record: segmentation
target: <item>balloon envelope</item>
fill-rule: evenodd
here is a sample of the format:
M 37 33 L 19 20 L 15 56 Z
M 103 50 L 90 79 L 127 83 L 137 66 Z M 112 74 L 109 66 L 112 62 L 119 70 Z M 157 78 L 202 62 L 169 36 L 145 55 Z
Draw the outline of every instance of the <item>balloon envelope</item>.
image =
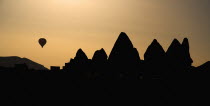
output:
M 39 41 L 39 43 L 42 47 L 43 49 L 44 46 L 47 42 L 48 41 L 44 38 L 40 38 Z

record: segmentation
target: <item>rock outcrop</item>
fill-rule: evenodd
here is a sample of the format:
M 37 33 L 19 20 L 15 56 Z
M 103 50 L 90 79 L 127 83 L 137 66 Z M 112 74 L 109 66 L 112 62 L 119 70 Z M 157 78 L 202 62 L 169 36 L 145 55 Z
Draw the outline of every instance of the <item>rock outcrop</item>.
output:
M 109 59 L 108 60 L 110 64 L 122 65 L 125 64 L 130 64 L 135 63 L 133 64 L 139 63 L 137 62 L 141 60 L 140 59 L 138 51 L 134 48 L 132 43 L 126 34 L 127 33 L 122 32 L 121 33 L 118 38 L 109 56 Z
M 79 64 L 84 64 L 88 62 L 88 58 L 85 53 L 84 53 L 82 49 L 79 49 L 76 54 L 76 55 L 74 59 L 75 62 Z
M 95 79 L 105 79 L 106 77 L 106 75 L 107 77 L 109 73 L 107 73 L 108 71 L 107 72 L 108 68 L 108 61 L 107 59 L 108 57 L 104 49 L 102 48 L 101 50 L 97 50 L 94 54 L 92 60 L 92 75 L 93 75 Z
M 134 75 L 138 76 L 137 72 L 138 73 L 139 72 L 140 60 L 139 54 L 136 48 L 134 48 L 132 43 L 126 34 L 127 33 L 122 32 L 121 33 L 118 38 L 109 56 L 108 60 L 110 67 L 110 71 L 112 71 L 112 75 L 114 75 L 114 79 L 115 78 L 133 78 L 128 76 Z M 132 77 L 135 78 L 137 77 Z
M 155 38 L 149 47 L 148 47 L 144 55 L 144 60 L 147 61 L 151 61 L 163 58 L 165 56 L 165 52 L 163 48 Z
M 190 55 L 190 53 L 189 42 L 187 38 L 184 38 L 183 43 L 182 41 L 182 46 L 184 50 L 184 56 L 185 60 L 184 60 L 186 67 L 188 67 L 192 65 L 193 61 Z
M 176 39 L 174 39 L 174 40 L 168 49 L 166 53 L 168 61 L 170 65 L 170 66 L 175 67 L 178 69 L 185 69 L 190 67 L 193 61 L 192 60 L 189 53 L 189 46 L 188 39 L 185 38 L 183 41 L 183 42 L 181 45 L 180 42 Z
M 107 62 L 107 59 L 108 57 L 104 49 L 102 48 L 101 50 L 97 50 L 94 54 L 92 60 L 93 63 L 98 64 L 103 64 Z
M 76 54 L 75 58 L 74 59 L 70 59 L 70 61 L 68 64 L 67 62 L 64 68 L 65 71 L 70 71 L 79 72 L 83 72 L 81 71 L 86 72 L 84 71 L 89 69 L 91 64 L 91 60 L 89 60 L 85 53 L 84 53 L 82 49 L 79 49 Z
M 151 44 L 147 49 L 144 55 L 144 70 L 143 75 L 145 79 L 150 78 L 148 79 L 155 78 L 159 78 L 164 74 L 165 66 L 164 68 L 165 62 L 165 52 L 161 45 L 159 43 L 155 38 Z

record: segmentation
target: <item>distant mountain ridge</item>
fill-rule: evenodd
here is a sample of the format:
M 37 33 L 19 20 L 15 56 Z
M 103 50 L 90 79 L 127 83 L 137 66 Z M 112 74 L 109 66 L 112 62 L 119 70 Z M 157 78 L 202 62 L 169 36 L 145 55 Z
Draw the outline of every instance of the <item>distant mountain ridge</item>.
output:
M 15 67 L 15 64 L 24 64 L 25 63 L 28 67 L 29 69 L 40 70 L 49 70 L 47 68 L 42 65 L 31 60 L 27 58 L 23 58 L 16 56 L 11 56 L 9 57 L 0 57 L 0 66 L 3 67 L 10 68 Z

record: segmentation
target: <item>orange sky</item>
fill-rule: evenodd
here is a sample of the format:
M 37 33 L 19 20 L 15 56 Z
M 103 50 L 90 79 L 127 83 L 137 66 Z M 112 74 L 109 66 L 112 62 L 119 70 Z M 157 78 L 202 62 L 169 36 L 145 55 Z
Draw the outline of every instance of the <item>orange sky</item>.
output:
M 106 51 L 109 54 L 120 32 L 126 32 L 139 52 L 141 59 L 143 59 L 143 54 L 153 39 L 158 39 L 164 48 L 166 50 L 174 38 L 177 38 L 181 43 L 184 37 L 188 37 L 190 42 L 190 47 L 191 55 L 194 61 L 193 65 L 197 66 L 202 64 L 210 59 L 209 39 L 210 29 L 210 16 L 209 11 L 210 9 L 208 0 L 0 0 L 0 56 L 16 56 L 25 57 L 44 65 L 49 68 L 50 65 L 62 66 L 72 58 L 74 58 L 76 51 L 81 47 L 90 59 L 91 58 L 96 49 L 97 50 L 103 47 Z M 49 41 L 43 49 L 38 45 L 38 39 L 42 37 L 46 38 Z

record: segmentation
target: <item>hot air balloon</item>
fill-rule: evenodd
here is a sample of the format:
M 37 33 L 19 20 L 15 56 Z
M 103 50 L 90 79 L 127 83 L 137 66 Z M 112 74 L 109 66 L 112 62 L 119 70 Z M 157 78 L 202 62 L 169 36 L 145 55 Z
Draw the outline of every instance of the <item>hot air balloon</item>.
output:
M 44 46 L 47 42 L 48 41 L 44 38 L 40 38 L 38 42 L 39 42 L 39 43 L 42 47 L 43 49 Z

